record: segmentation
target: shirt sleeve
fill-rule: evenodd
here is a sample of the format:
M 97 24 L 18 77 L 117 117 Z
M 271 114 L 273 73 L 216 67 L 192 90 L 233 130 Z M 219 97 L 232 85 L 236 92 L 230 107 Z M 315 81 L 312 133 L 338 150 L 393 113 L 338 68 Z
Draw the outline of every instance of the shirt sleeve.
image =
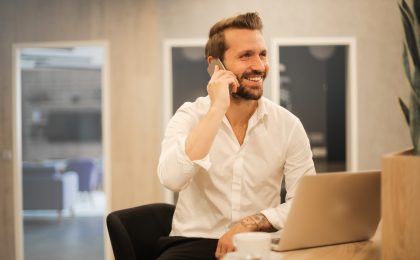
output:
M 266 209 L 261 212 L 276 229 L 279 230 L 283 228 L 293 201 L 294 196 L 301 177 L 305 175 L 312 175 L 316 174 L 309 141 L 303 126 L 298 119 L 289 138 L 284 168 L 284 172 L 287 195 L 286 196 L 286 202 L 274 208 Z
M 208 171 L 211 165 L 210 160 L 208 155 L 202 159 L 191 161 L 185 152 L 185 144 L 187 137 L 191 130 L 198 124 L 199 120 L 198 116 L 193 113 L 188 107 L 188 105 L 183 105 L 176 113 L 170 121 L 167 127 L 161 147 L 161 153 L 158 166 L 158 174 L 160 182 L 167 188 L 173 191 L 179 191 L 187 187 L 193 177 L 200 169 L 204 169 Z

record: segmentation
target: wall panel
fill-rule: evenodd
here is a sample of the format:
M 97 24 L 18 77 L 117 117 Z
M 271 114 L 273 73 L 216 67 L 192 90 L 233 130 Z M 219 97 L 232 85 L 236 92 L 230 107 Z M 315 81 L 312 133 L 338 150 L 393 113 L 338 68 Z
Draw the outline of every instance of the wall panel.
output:
M 110 180 L 112 188 L 111 209 L 114 210 L 137 205 L 160 201 L 160 188 L 156 175 L 156 168 L 159 151 L 160 128 L 160 76 L 158 72 L 160 67 L 159 48 L 159 20 L 157 6 L 153 0 L 91 1 L 80 0 L 66 1 L 24 0 L 20 1 L 6 0 L 0 2 L 0 123 L 0 151 L 4 149 L 12 150 L 13 131 L 12 114 L 12 47 L 13 43 L 80 41 L 107 41 L 109 45 L 110 65 L 110 96 L 111 116 L 110 120 L 111 146 L 110 162 L 112 175 Z M 13 160 L 9 161 L 0 161 L 0 259 L 16 259 L 13 228 L 16 223 L 13 208 L 13 182 L 15 178 L 12 170 Z

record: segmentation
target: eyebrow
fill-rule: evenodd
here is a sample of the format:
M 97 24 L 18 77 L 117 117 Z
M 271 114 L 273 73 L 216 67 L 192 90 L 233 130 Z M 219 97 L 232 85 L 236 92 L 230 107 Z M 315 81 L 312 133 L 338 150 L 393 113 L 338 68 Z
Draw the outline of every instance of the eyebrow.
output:
M 238 57 L 239 56 L 249 53 L 253 54 L 257 53 L 259 54 L 263 53 L 267 53 L 267 49 L 262 49 L 259 51 L 252 50 L 248 49 L 248 50 L 239 51 L 238 53 Z

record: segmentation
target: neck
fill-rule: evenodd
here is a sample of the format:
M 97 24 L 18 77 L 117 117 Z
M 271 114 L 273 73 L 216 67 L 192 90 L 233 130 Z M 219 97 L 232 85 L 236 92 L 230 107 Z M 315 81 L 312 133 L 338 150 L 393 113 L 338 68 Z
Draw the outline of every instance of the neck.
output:
M 258 101 L 256 100 L 240 100 L 233 98 L 231 98 L 231 102 L 227 112 L 226 111 L 226 116 L 232 126 L 245 124 L 247 125 L 249 120 L 258 107 Z

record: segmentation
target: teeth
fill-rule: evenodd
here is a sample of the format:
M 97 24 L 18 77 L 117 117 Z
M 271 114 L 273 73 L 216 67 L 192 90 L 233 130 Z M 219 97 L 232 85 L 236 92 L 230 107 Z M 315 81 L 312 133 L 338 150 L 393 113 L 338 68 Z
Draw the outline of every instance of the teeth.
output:
M 248 80 L 257 82 L 261 80 L 261 77 L 250 77 L 252 78 L 248 78 Z

